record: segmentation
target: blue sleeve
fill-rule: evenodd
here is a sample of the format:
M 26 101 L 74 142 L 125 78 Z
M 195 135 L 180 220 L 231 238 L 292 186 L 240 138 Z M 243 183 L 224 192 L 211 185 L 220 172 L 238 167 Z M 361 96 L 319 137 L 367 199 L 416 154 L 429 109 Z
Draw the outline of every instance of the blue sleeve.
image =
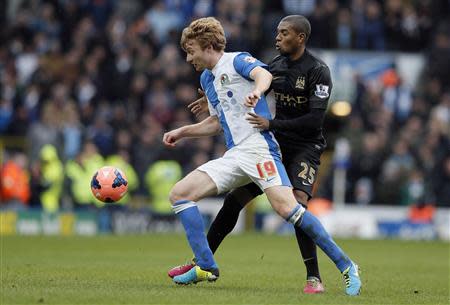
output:
M 207 78 L 208 77 L 207 74 L 206 70 L 204 70 L 201 75 L 200 78 L 200 84 L 203 91 L 205 91 Z
M 251 71 L 256 67 L 262 67 L 268 70 L 268 66 L 264 63 L 253 57 L 248 53 L 244 52 L 239 54 L 234 58 L 233 63 L 235 70 L 242 76 L 248 80 L 251 80 L 250 75 Z
M 214 107 L 219 103 L 215 89 L 213 84 L 214 78 L 213 74 L 209 71 L 205 69 L 201 75 L 200 78 L 200 84 L 208 102 L 208 106 L 210 114 L 211 115 L 218 115 L 218 114 Z

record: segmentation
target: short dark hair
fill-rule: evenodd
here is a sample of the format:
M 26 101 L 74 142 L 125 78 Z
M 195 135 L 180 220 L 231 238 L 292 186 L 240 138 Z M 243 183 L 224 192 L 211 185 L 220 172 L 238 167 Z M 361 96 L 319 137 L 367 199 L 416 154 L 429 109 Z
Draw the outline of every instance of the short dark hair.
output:
M 301 15 L 290 15 L 285 17 L 280 21 L 282 22 L 286 22 L 290 24 L 294 30 L 298 33 L 304 33 L 306 36 L 305 42 L 310 37 L 311 31 L 311 27 L 310 23 L 307 18 Z

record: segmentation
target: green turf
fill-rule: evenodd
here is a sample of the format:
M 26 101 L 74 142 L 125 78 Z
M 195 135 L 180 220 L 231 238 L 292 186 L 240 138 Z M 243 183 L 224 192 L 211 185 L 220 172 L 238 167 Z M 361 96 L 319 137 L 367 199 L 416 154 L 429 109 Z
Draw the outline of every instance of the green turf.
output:
M 215 256 L 221 268 L 221 278 L 215 283 L 201 283 L 191 286 L 175 286 L 166 274 L 168 268 L 189 258 L 188 247 L 183 235 L 108 236 L 86 237 L 1 237 L 1 304 L 449 304 L 449 243 L 437 242 L 411 242 L 391 240 L 373 241 L 338 240 L 339 244 L 359 263 L 362 269 L 363 290 L 359 297 L 344 296 L 341 275 L 321 252 L 319 257 L 322 277 L 325 283 L 326 293 L 322 295 L 310 296 L 301 293 L 305 275 L 303 264 L 300 260 L 296 243 L 292 237 L 247 234 L 228 238 Z

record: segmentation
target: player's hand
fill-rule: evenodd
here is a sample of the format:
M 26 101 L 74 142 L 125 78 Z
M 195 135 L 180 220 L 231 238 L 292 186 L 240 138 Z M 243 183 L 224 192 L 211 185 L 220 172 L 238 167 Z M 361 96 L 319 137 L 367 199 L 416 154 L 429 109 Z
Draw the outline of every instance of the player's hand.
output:
M 177 130 L 173 130 L 171 131 L 163 134 L 163 142 L 165 146 L 173 148 L 174 147 L 175 147 L 177 142 L 182 138 L 179 131 Z
M 260 130 L 265 130 L 269 129 L 269 120 L 256 114 L 252 112 L 248 112 L 248 117 L 247 115 L 246 120 L 255 128 L 262 129 Z
M 245 100 L 244 105 L 251 108 L 255 107 L 261 96 L 261 92 L 257 90 L 253 90 L 252 92 L 245 97 Z
M 190 111 L 197 117 L 203 114 L 207 114 L 209 110 L 208 109 L 208 105 L 207 100 L 204 94 L 203 90 L 199 89 L 198 88 L 198 92 L 201 97 L 195 101 L 191 103 L 187 106 Z

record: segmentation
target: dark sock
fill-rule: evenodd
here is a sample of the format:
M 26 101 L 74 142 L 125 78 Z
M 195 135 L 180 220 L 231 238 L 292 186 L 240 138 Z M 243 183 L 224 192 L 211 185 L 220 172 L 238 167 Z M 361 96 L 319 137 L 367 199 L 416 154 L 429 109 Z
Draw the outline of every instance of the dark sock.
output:
M 318 264 L 317 253 L 316 249 L 317 249 L 316 245 L 314 242 L 300 227 L 294 226 L 298 245 L 301 252 L 304 263 L 306 267 L 307 273 L 307 277 L 316 277 L 321 281 Z
M 212 223 L 207 235 L 207 239 L 211 250 L 214 254 L 217 249 L 223 240 L 234 228 L 237 222 L 240 212 L 246 204 L 259 195 L 263 193 L 259 187 L 255 183 L 251 183 L 233 190 L 226 195 L 223 206 Z
M 212 224 L 208 232 L 207 237 L 210 249 L 214 254 L 217 249 L 225 237 L 232 231 L 236 224 L 239 216 L 239 214 L 243 207 L 239 202 L 239 200 L 230 192 L 225 198 L 223 205 Z

